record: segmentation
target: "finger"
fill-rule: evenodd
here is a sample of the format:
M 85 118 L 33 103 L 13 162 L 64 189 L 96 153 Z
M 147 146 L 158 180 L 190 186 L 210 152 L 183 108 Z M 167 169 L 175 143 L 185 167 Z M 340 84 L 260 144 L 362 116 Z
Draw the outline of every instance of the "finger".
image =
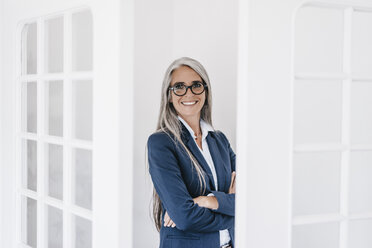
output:
M 235 184 L 236 172 L 234 171 L 233 170 L 231 180 L 231 184 L 234 185 Z
M 166 214 L 166 215 L 164 219 L 164 226 L 168 227 L 172 226 L 173 222 L 174 223 L 167 213 Z
M 229 194 L 235 193 L 235 183 L 236 179 L 235 181 L 236 176 L 236 172 L 234 170 L 231 175 L 231 183 L 229 189 Z
M 235 174 L 233 171 L 231 174 L 231 181 L 230 186 L 233 184 L 235 176 Z
M 168 222 L 166 225 L 168 227 L 173 227 L 173 224 L 175 227 L 175 224 L 170 218 Z
M 231 182 L 230 186 L 232 189 L 235 185 L 235 181 L 236 175 L 235 171 L 233 172 L 232 173 L 231 178 Z
M 164 218 L 164 226 L 168 226 L 170 220 L 171 220 L 168 214 L 167 213 L 166 211 Z
M 168 227 L 169 225 L 170 227 L 170 220 L 166 220 L 168 221 L 164 221 L 164 226 Z
M 169 220 L 169 218 L 164 218 L 164 226 L 168 226 Z
M 170 224 L 170 219 L 169 219 L 165 221 L 164 222 L 164 226 L 168 227 Z
M 236 180 L 236 174 L 234 170 L 233 174 L 234 172 L 234 176 L 232 184 L 233 184 L 233 188 L 235 189 L 236 182 L 235 184 Z
M 173 228 L 177 226 L 176 225 L 174 222 L 171 227 Z
M 168 212 L 165 212 L 164 219 L 164 221 L 168 221 L 170 218 L 168 214 L 166 213 Z

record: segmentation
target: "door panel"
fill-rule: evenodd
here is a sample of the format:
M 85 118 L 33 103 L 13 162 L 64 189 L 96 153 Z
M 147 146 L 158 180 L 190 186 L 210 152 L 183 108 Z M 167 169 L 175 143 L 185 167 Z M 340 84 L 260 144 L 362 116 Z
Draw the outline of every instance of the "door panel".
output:
M 25 111 L 15 118 L 20 122 L 22 126 L 27 126 L 27 130 L 17 130 L 16 138 L 22 146 L 22 141 L 27 144 L 26 153 L 18 147 L 15 148 L 16 153 L 26 165 L 16 164 L 18 169 L 15 176 L 19 181 L 23 174 L 28 174 L 23 179 L 28 181 L 16 185 L 17 191 L 16 216 L 22 216 L 21 198 L 27 197 L 27 218 L 19 218 L 16 228 L 18 230 L 23 226 L 28 239 L 16 238 L 16 242 L 20 245 L 27 245 L 33 248 L 42 247 L 61 247 L 65 246 L 78 247 L 74 237 L 82 232 L 75 233 L 71 229 L 72 215 L 76 216 L 88 223 L 79 229 L 91 228 L 83 232 L 92 233 L 92 108 L 92 94 L 93 84 L 92 71 L 84 71 L 83 76 L 80 69 L 73 71 L 72 58 L 79 58 L 79 48 L 72 49 L 77 28 L 74 26 L 80 26 L 79 35 L 84 38 L 84 32 L 80 29 L 93 30 L 90 9 L 79 9 L 67 11 L 61 11 L 51 16 L 40 16 L 35 19 L 23 21 L 20 25 L 21 35 L 17 35 L 20 39 L 21 60 L 16 66 L 17 71 L 23 71 L 27 73 L 17 75 L 18 95 Z M 83 55 L 88 54 L 83 60 L 92 60 L 92 35 L 87 34 L 88 38 L 83 39 L 88 48 Z M 92 235 L 86 237 L 84 248 L 92 247 Z M 79 23 L 73 21 L 73 17 L 83 15 Z M 27 88 L 26 94 L 22 94 L 23 88 Z M 80 81 L 74 80 L 76 78 L 85 79 Z M 93 65 L 93 60 L 88 62 Z M 19 114 L 18 109 L 14 111 Z M 34 69 L 36 62 L 36 72 Z
M 130 97 L 124 100 L 118 97 L 126 90 L 131 91 L 132 81 L 132 35 L 133 4 L 131 0 L 90 1 L 72 0 L 30 1 L 6 0 L 2 2 L 1 29 L 1 62 L 3 66 L 1 77 L 1 161 L 0 165 L 2 205 L 1 210 L 0 247 L 65 247 L 119 247 L 119 243 L 131 243 L 131 202 L 122 205 L 121 195 L 131 199 L 132 139 L 130 133 L 120 131 L 131 129 L 132 110 Z M 127 108 L 118 110 L 123 102 Z

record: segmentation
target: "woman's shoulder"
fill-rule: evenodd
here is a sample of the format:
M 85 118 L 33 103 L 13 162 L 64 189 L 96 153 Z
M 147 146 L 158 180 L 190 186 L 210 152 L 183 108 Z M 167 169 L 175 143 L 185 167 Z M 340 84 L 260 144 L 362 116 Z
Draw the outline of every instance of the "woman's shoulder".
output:
M 153 133 L 148 137 L 148 141 L 147 142 L 148 146 L 158 145 L 162 145 L 169 144 L 174 142 L 172 136 L 166 132 L 161 130 L 158 130 Z
M 229 142 L 226 136 L 223 132 L 219 130 L 214 130 L 216 131 L 212 132 L 215 137 L 220 140 L 224 142 Z
M 225 147 L 231 147 L 230 142 L 227 137 L 223 132 L 219 130 L 215 130 L 213 133 L 216 140 L 218 142 L 224 146 Z

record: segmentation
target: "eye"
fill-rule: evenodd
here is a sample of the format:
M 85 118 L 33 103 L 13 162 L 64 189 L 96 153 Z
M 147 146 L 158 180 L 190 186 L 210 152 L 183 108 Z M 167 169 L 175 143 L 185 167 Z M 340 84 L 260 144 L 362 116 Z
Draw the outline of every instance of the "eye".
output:
M 202 82 L 198 81 L 194 81 L 192 87 L 195 88 L 201 88 L 203 86 Z
M 185 85 L 184 87 L 184 83 L 177 83 L 172 87 L 175 87 L 173 88 L 177 90 L 184 89 Z

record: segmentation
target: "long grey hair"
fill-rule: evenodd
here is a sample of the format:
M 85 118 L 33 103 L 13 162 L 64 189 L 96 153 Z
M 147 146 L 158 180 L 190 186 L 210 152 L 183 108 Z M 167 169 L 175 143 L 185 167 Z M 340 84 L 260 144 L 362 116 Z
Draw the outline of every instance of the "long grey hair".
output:
M 183 57 L 174 61 L 167 69 L 163 81 L 161 95 L 161 103 L 159 117 L 157 127 L 157 132 L 164 132 L 172 137 L 177 144 L 181 145 L 191 160 L 193 168 L 196 170 L 198 176 L 201 192 L 202 195 L 204 193 L 206 184 L 204 172 L 196 159 L 181 139 L 182 128 L 176 111 L 173 105 L 170 101 L 171 93 L 169 89 L 172 78 L 172 74 L 174 70 L 182 66 L 187 66 L 195 71 L 202 79 L 207 86 L 205 93 L 206 95 L 204 104 L 201 110 L 200 118 L 212 126 L 211 112 L 212 106 L 212 101 L 210 81 L 207 73 L 204 67 L 197 61 L 191 58 Z M 154 187 L 153 194 L 153 216 L 157 230 L 160 232 L 162 215 L 162 204 L 159 196 Z

